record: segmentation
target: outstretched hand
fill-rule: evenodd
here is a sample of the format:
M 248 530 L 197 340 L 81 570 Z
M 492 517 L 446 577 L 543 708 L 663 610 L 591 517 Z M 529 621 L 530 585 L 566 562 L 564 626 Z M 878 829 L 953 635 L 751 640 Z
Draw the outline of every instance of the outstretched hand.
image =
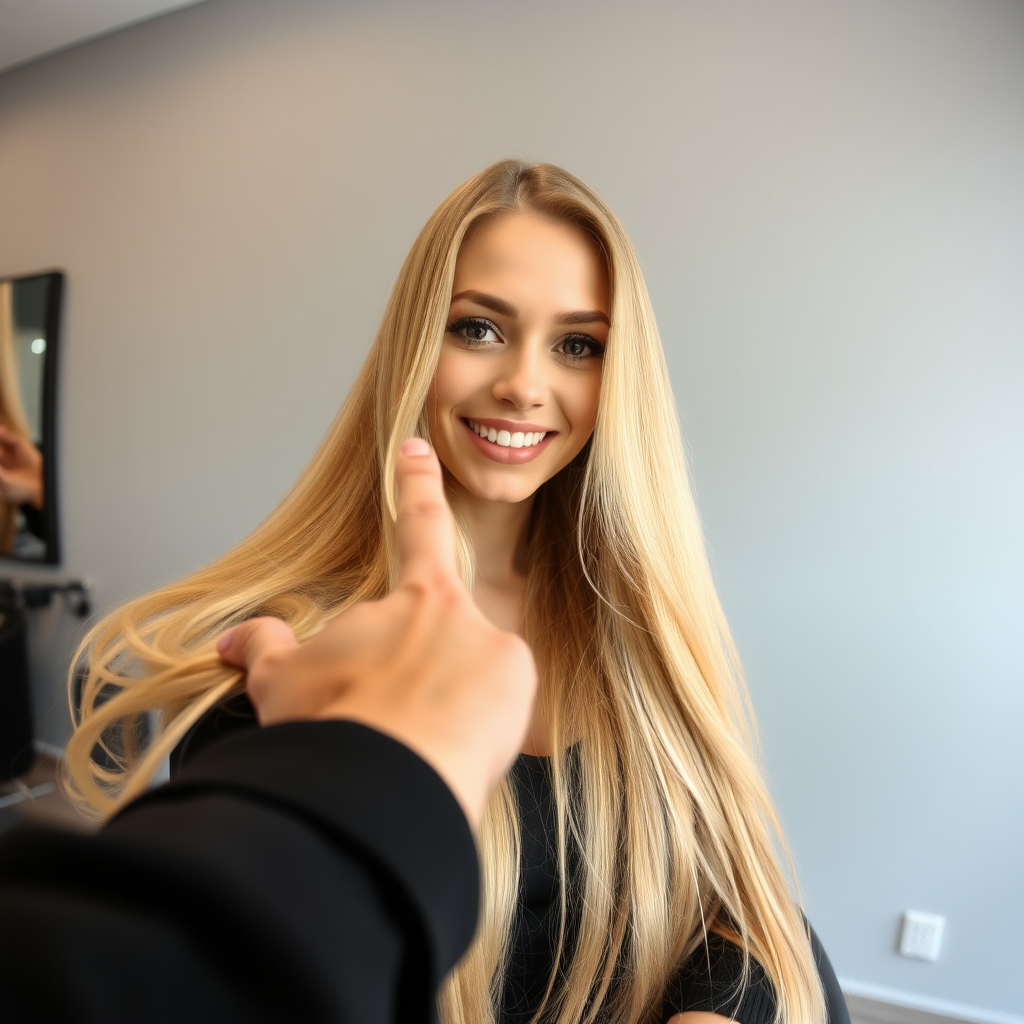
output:
M 453 520 L 444 495 L 439 461 L 426 442 L 415 437 L 404 442 L 396 464 L 398 544 L 402 570 L 396 588 L 383 600 L 357 604 L 330 620 L 312 640 L 300 644 L 287 624 L 275 618 L 252 619 L 225 634 L 217 646 L 222 660 L 247 670 L 247 689 L 262 725 L 301 719 L 352 719 L 378 729 L 408 746 L 434 767 L 454 792 L 474 829 L 479 823 L 488 794 L 507 770 L 524 740 L 536 686 L 536 671 L 530 650 L 522 638 L 498 629 L 483 615 L 459 577 L 456 564 Z

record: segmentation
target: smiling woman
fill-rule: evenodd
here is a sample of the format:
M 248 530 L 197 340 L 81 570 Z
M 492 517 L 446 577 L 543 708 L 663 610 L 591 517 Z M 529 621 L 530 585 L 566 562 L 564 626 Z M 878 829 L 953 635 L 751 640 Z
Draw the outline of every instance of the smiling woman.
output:
M 397 449 L 411 433 L 431 439 L 439 455 L 456 524 L 461 573 L 486 616 L 527 639 L 539 670 L 540 694 L 522 755 L 492 799 L 479 831 L 485 907 L 477 939 L 441 992 L 444 1023 L 637 1024 L 732 1019 L 748 1024 L 824 1022 L 826 987 L 831 1021 L 847 1021 L 829 965 L 803 920 L 779 860 L 779 825 L 758 768 L 741 674 L 710 574 L 690 491 L 663 353 L 636 256 L 621 225 L 594 191 L 560 168 L 507 161 L 487 169 L 454 191 L 431 217 L 406 259 L 365 367 L 322 446 L 283 504 L 238 548 L 186 580 L 127 605 L 92 629 L 78 655 L 85 672 L 80 723 L 67 755 L 81 797 L 106 811 L 137 794 L 170 750 L 179 763 L 213 734 L 254 724 L 244 697 L 240 673 L 218 660 L 213 645 L 223 630 L 255 615 L 278 615 L 305 639 L 345 607 L 386 595 L 397 577 L 393 472 Z M 135 724 L 154 707 L 162 713 L 162 731 L 146 752 L 137 749 Z M 91 762 L 98 742 L 116 762 L 115 770 Z
M 513 502 L 533 496 L 541 484 L 570 463 L 590 437 L 596 419 L 603 356 L 609 327 L 607 271 L 595 242 L 578 228 L 531 214 L 512 214 L 483 221 L 463 242 L 456 266 L 449 322 L 427 404 L 430 434 L 441 459 L 468 496 Z M 512 474 L 497 467 L 530 465 L 527 469 Z

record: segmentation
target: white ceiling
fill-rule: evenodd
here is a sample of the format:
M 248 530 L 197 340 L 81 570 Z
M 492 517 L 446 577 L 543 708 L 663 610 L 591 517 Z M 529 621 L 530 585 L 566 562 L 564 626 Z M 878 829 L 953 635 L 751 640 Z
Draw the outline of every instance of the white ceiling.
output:
M 0 0 L 0 73 L 50 53 L 204 0 Z

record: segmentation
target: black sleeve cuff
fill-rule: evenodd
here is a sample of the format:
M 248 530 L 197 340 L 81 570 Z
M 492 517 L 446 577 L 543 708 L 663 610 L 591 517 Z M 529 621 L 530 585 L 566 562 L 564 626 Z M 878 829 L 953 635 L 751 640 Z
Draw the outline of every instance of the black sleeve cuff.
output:
M 296 722 L 237 731 L 194 755 L 171 783 L 153 790 L 122 813 L 155 800 L 176 799 L 197 791 L 233 792 L 248 799 L 276 806 L 295 817 L 303 818 L 322 833 L 342 838 L 346 847 L 364 850 L 368 860 L 387 871 L 418 913 L 433 961 L 428 968 L 436 983 L 461 957 L 475 933 L 479 898 L 479 870 L 474 839 L 459 803 L 435 770 L 403 744 L 371 728 L 353 721 Z

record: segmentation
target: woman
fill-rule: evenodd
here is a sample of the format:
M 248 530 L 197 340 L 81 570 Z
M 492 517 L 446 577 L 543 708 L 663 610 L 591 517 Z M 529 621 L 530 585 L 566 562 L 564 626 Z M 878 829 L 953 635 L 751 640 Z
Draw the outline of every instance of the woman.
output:
M 541 682 L 537 709 L 525 754 L 491 802 L 479 835 L 485 908 L 477 941 L 447 982 L 441 1001 L 445 1022 L 543 1020 L 700 1023 L 728 1013 L 740 1021 L 823 1021 L 825 1007 L 808 935 L 774 850 L 779 826 L 755 762 L 747 702 L 729 633 L 713 586 L 689 489 L 665 362 L 638 262 L 621 224 L 589 187 L 559 168 L 505 161 L 472 178 L 444 200 L 419 236 L 403 266 L 367 362 L 322 446 L 281 506 L 248 538 L 212 566 L 110 615 L 84 640 L 80 724 L 67 753 L 73 782 L 84 799 L 105 811 L 138 793 L 157 766 L 208 711 L 242 688 L 240 675 L 217 659 L 213 644 L 224 629 L 253 615 L 279 615 L 303 639 L 341 608 L 386 594 L 395 580 L 393 469 L 396 449 L 412 433 L 431 439 L 441 459 L 458 532 L 461 569 L 481 608 L 498 624 L 521 632 L 533 649 Z M 164 729 L 146 751 L 139 750 L 137 724 L 152 707 L 161 710 Z M 191 735 L 223 730 L 232 719 L 220 713 Z M 115 767 L 89 760 L 102 738 Z

